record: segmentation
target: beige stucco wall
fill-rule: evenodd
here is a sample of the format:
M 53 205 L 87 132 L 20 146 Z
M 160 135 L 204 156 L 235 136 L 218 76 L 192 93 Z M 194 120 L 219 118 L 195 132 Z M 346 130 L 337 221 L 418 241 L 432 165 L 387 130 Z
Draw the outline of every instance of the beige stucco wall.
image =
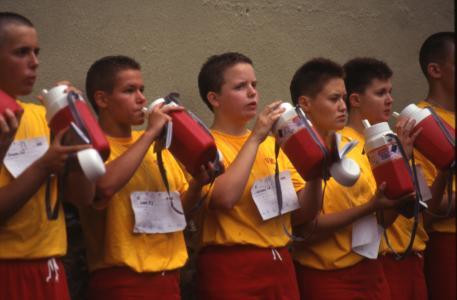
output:
M 417 60 L 419 47 L 425 38 L 433 32 L 454 29 L 453 0 L 365 0 L 302 1 L 294 0 L 253 0 L 249 1 L 209 0 L 180 1 L 176 0 L 149 1 L 145 0 L 97 0 L 38 0 L 0 0 L 0 11 L 16 11 L 29 17 L 38 29 L 42 51 L 39 76 L 34 93 L 60 79 L 68 79 L 83 89 L 85 73 L 92 62 L 102 56 L 114 54 L 124 54 L 134 57 L 142 64 L 147 96 L 151 100 L 172 91 L 180 92 L 185 103 L 206 121 L 210 121 L 211 114 L 199 99 L 196 81 L 199 68 L 208 56 L 227 51 L 240 51 L 251 57 L 256 67 L 262 105 L 276 98 L 289 100 L 288 86 L 293 73 L 304 61 L 317 56 L 324 56 L 342 63 L 356 56 L 372 56 L 385 60 L 394 70 L 394 95 L 397 101 L 395 107 L 400 108 L 410 101 L 424 96 L 426 92 L 425 80 L 421 74 Z

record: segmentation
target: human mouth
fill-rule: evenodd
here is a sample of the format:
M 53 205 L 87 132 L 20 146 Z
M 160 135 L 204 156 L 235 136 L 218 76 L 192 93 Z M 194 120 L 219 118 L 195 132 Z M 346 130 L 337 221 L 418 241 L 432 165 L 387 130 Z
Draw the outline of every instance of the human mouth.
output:
M 36 80 L 36 76 L 27 76 L 25 82 L 29 85 L 34 85 L 34 84 Z
M 257 102 L 252 102 L 248 104 L 247 103 L 247 107 L 250 109 L 256 110 L 257 108 Z

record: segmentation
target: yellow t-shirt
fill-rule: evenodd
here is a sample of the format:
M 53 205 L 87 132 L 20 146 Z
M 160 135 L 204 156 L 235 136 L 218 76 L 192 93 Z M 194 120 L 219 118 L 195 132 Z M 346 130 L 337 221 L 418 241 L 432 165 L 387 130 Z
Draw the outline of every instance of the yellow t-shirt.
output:
M 422 154 L 416 151 L 414 153 L 417 164 L 421 165 L 423 170 L 424 176 L 428 184 L 431 185 L 435 179 L 438 173 L 438 171 L 432 163 L 425 158 Z M 430 229 L 433 231 L 451 233 L 456 233 L 456 221 L 455 216 L 451 218 L 447 218 L 433 222 Z M 450 126 L 455 129 L 455 113 L 432 105 L 429 103 L 424 101 L 420 101 L 417 105 L 423 108 L 427 106 L 431 106 L 437 114 L 439 116 Z M 456 190 L 456 179 L 454 175 L 453 190 L 454 194 Z M 446 200 L 447 202 L 447 196 L 445 193 Z
M 42 258 L 65 255 L 67 245 L 64 213 L 62 207 L 59 208 L 59 215 L 57 220 L 48 220 L 45 208 L 45 190 L 46 184 L 44 183 L 40 188 L 21 209 L 4 223 L 0 223 L 0 259 L 27 259 Z M 49 130 L 45 116 L 45 109 L 41 106 L 34 104 L 18 102 L 25 110 L 15 137 L 15 141 L 23 140 L 40 137 L 46 137 L 49 144 Z M 5 186 L 15 180 L 2 163 L 0 166 L 0 186 Z M 56 183 L 54 179 L 51 185 L 51 204 L 53 208 L 56 200 Z
M 370 201 L 375 194 L 377 185 L 372 173 L 369 161 L 366 155 L 363 154 L 364 141 L 364 137 L 349 126 L 340 131 L 342 144 L 354 140 L 360 141 L 346 156 L 357 162 L 360 167 L 360 176 L 356 183 L 351 187 L 346 187 L 339 184 L 332 178 L 328 181 L 324 196 L 322 214 L 329 214 L 343 211 L 350 208 L 362 205 Z M 331 236 L 323 240 L 313 243 L 298 243 L 294 245 L 293 254 L 294 259 L 302 265 L 311 268 L 323 270 L 331 270 L 345 268 L 354 265 L 365 258 L 352 251 L 352 225 L 348 225 L 332 234 Z
M 202 241 L 203 246 L 210 245 L 254 245 L 260 247 L 281 247 L 286 245 L 290 241 L 283 229 L 283 224 L 285 224 L 290 232 L 290 214 L 285 214 L 282 216 L 263 221 L 251 196 L 251 188 L 255 181 L 274 174 L 275 172 L 275 160 L 274 145 L 275 141 L 272 137 L 268 137 L 259 147 L 254 164 L 241 198 L 231 210 L 212 210 L 206 207 L 203 216 Z M 221 152 L 223 156 L 223 161 L 226 169 L 233 162 L 249 136 L 250 132 L 242 136 L 232 136 L 216 131 L 212 131 L 214 137 L 218 148 Z M 280 172 L 286 170 L 290 171 L 293 184 L 296 191 L 301 190 L 304 186 L 304 182 L 294 168 L 286 156 L 280 151 L 278 158 L 279 168 Z
M 180 268 L 186 263 L 188 256 L 182 231 L 178 232 L 158 234 L 147 234 L 133 233 L 135 221 L 130 198 L 132 192 L 142 191 L 163 192 L 167 190 L 161 179 L 156 156 L 151 146 L 133 177 L 129 181 L 109 202 L 106 209 L 100 210 L 89 208 L 84 208 L 80 210 L 81 221 L 86 242 L 89 267 L 90 271 L 115 266 L 127 266 L 138 272 L 155 272 Z M 179 166 L 172 156 L 168 151 L 163 151 L 163 158 L 171 191 L 178 191 L 181 195 L 187 190 L 187 183 Z M 113 161 L 124 153 L 128 148 L 132 146 L 144 131 L 134 131 L 131 138 L 118 138 L 108 137 L 111 149 L 111 153 L 108 162 Z

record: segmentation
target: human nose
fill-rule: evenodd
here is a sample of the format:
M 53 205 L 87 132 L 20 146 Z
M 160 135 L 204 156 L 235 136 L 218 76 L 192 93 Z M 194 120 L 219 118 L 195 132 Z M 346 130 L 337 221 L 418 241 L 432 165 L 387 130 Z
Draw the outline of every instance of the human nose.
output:
M 386 104 L 390 105 L 391 104 L 393 103 L 393 97 L 391 93 L 388 93 L 387 96 L 386 100 Z
M 35 52 L 31 52 L 29 65 L 32 69 L 36 69 L 37 68 L 39 64 L 39 60 L 37 54 Z
M 141 90 L 138 90 L 137 94 L 136 92 L 136 97 L 137 103 L 142 104 L 140 105 L 144 105 L 147 101 L 146 98 Z
M 254 85 L 250 84 L 248 87 L 248 95 L 251 97 L 255 96 L 257 93 L 256 87 Z

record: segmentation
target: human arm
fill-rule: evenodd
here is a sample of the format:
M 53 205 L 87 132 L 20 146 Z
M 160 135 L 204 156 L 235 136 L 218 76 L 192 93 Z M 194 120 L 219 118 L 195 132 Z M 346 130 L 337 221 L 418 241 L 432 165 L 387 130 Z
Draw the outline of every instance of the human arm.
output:
M 232 209 L 238 200 L 240 199 L 245 188 L 260 145 L 265 139 L 270 131 L 273 124 L 280 116 L 285 109 L 280 108 L 281 101 L 276 101 L 266 107 L 259 115 L 252 131 L 250 135 L 240 150 L 234 161 L 227 167 L 226 171 L 215 180 L 209 204 L 209 207 L 213 209 Z
M 13 141 L 21 119 L 23 113 L 22 111 L 15 114 L 9 109 L 5 109 L 4 115 L 0 114 L 0 162 L 3 162 L 6 154 L 10 146 Z
M 96 200 L 98 205 L 103 206 L 116 193 L 125 186 L 132 177 L 140 165 L 154 140 L 159 136 L 162 129 L 167 122 L 171 121 L 171 117 L 167 114 L 172 111 L 181 110 L 181 107 L 172 107 L 161 104 L 154 107 L 148 115 L 148 124 L 146 129 L 140 138 L 119 157 L 109 162 L 106 166 L 106 173 L 96 182 Z
M 71 146 L 64 146 L 60 143 L 66 131 L 61 131 L 56 136 L 49 148 L 44 155 L 33 163 L 20 175 L 5 186 L 0 187 L 0 223 L 2 223 L 12 216 L 25 205 L 45 182 L 51 174 L 57 174 L 62 170 L 69 155 L 78 151 L 89 148 L 85 145 Z
M 310 242 L 314 242 L 328 238 L 328 237 L 359 219 L 363 217 L 374 213 L 382 209 L 394 208 L 402 204 L 408 198 L 394 199 L 396 200 L 389 199 L 384 196 L 383 191 L 385 188 L 385 184 L 382 184 L 378 189 L 374 196 L 367 202 L 361 205 L 352 207 L 338 212 L 326 214 L 320 214 L 315 222 L 309 222 L 297 228 L 299 235 L 308 236 L 312 230 L 312 234 L 308 240 Z
M 295 226 L 312 221 L 317 215 L 321 209 L 322 205 L 322 178 L 316 178 L 318 179 L 311 180 L 306 183 L 305 188 L 298 192 L 298 200 L 301 208 L 292 212 L 292 225 Z

